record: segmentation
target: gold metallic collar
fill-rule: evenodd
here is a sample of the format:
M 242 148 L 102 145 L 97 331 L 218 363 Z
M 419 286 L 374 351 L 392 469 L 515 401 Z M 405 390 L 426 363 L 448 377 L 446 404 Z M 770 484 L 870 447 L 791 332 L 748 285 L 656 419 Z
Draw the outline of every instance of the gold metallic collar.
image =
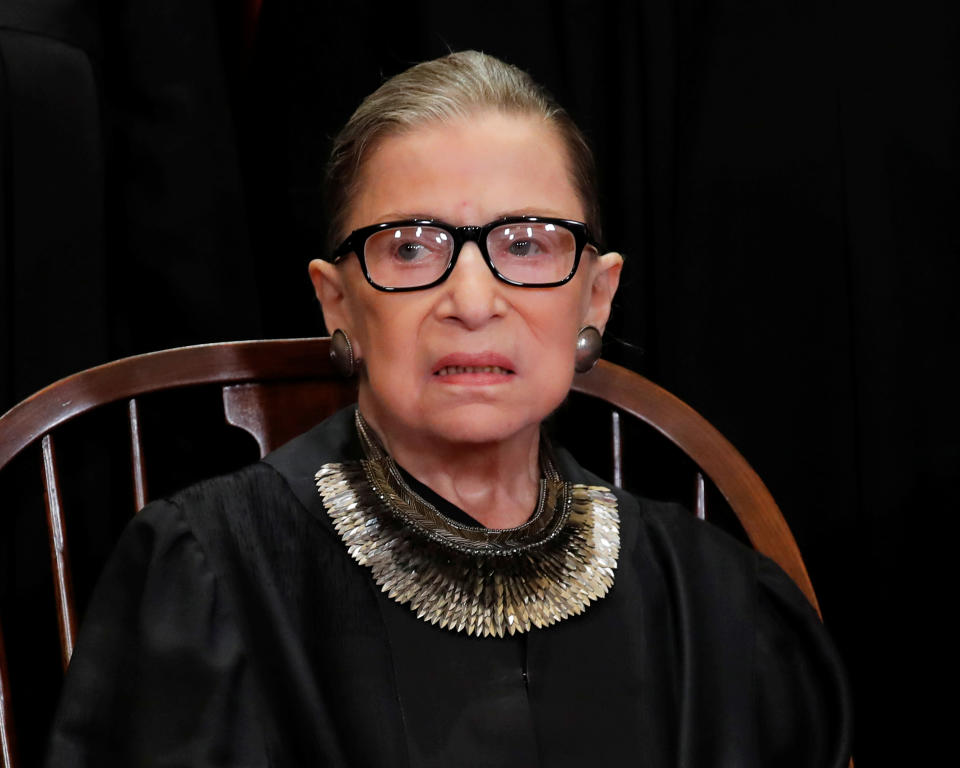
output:
M 325 508 L 354 561 L 371 569 L 375 581 L 391 598 L 415 611 L 418 617 L 446 628 L 479 636 L 502 636 L 550 625 L 583 611 L 590 603 L 603 597 L 612 585 L 619 552 L 619 522 L 616 499 L 608 488 L 566 483 L 556 470 L 548 443 L 542 438 L 540 451 L 542 475 L 537 509 L 527 522 L 513 529 L 488 529 L 463 525 L 443 514 L 409 487 L 399 470 L 357 411 L 357 428 L 366 458 L 358 462 L 326 463 L 314 476 Z

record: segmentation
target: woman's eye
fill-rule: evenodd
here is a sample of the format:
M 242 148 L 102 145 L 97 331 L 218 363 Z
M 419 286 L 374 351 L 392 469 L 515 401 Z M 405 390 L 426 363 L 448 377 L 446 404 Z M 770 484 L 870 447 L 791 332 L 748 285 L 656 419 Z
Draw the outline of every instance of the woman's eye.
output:
M 398 244 L 395 253 L 397 258 L 402 261 L 409 262 L 422 258 L 427 254 L 427 249 L 422 243 L 412 242 L 407 242 Z
M 552 224 L 522 223 L 507 225 L 494 231 L 488 239 L 488 248 L 494 258 L 508 259 L 517 262 L 548 261 L 563 253 L 567 246 L 564 236 L 565 230 L 561 230 Z
M 513 256 L 529 256 L 538 254 L 539 249 L 534 241 L 528 240 L 518 240 L 510 243 L 508 247 L 508 253 Z
M 553 248 L 550 242 L 546 242 L 536 239 L 517 239 L 506 244 L 504 250 L 504 255 L 511 258 L 527 260 L 536 259 L 545 259 L 553 256 Z

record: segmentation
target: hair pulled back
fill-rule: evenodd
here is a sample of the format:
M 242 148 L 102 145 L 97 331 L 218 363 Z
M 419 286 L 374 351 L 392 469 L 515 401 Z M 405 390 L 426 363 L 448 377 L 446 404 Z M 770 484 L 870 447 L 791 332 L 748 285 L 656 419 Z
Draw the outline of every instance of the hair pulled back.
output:
M 359 185 L 364 163 L 379 141 L 429 124 L 466 118 L 477 112 L 489 109 L 542 120 L 556 131 L 567 150 L 570 176 L 583 205 L 587 224 L 595 238 L 601 238 L 596 167 L 592 152 L 584 136 L 568 114 L 529 74 L 496 58 L 477 51 L 461 51 L 415 65 L 387 80 L 363 101 L 334 140 L 325 178 L 324 194 L 329 220 L 327 249 L 332 251 L 343 237 L 350 206 Z

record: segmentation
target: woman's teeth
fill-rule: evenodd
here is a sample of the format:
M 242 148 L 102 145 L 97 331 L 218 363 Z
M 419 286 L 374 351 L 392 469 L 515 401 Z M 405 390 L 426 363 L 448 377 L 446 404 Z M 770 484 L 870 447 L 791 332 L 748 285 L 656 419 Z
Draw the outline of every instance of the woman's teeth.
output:
M 513 372 L 509 370 L 498 366 L 447 366 L 437 370 L 437 375 L 442 376 L 457 374 L 490 373 L 507 375 Z

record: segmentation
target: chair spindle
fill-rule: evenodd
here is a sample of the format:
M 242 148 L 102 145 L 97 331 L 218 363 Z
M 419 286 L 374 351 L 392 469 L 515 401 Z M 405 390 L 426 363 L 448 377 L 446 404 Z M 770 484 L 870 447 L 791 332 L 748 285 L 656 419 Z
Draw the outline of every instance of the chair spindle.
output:
M 620 412 L 614 408 L 611 412 L 611 431 L 612 453 L 612 478 L 613 482 L 616 487 L 622 487 L 622 440 Z
M 706 518 L 705 480 L 702 473 L 698 471 L 695 478 L 694 507 L 696 517 L 704 521 Z
M 128 420 L 130 436 L 132 467 L 134 493 L 135 513 L 145 506 L 148 499 L 148 495 L 140 427 L 139 410 L 136 398 L 131 398 L 128 402 Z
M 10 701 L 10 691 L 6 657 L 2 627 L 0 627 L 0 767 L 5 768 L 12 768 L 16 765 L 14 739 L 14 731 L 12 717 L 12 707 Z
M 76 626 L 69 558 L 56 462 L 52 436 L 48 433 L 42 439 L 41 444 L 43 464 L 43 477 L 51 557 L 51 566 L 55 588 L 55 596 L 60 634 L 63 666 L 66 670 L 72 655 L 76 634 Z

